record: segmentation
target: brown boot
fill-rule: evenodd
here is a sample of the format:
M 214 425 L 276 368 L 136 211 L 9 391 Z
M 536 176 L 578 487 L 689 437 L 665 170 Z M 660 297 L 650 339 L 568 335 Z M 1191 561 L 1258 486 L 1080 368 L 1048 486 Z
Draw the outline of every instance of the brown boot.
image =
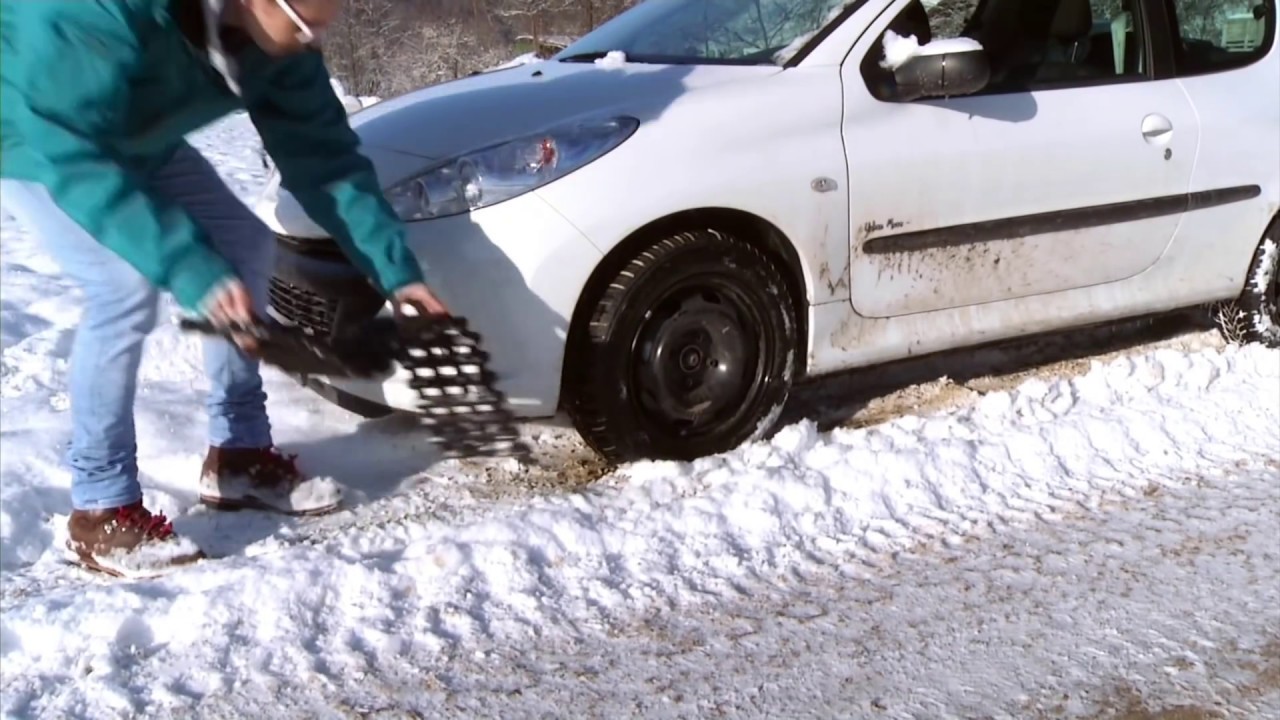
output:
M 232 510 L 251 508 L 293 515 L 316 515 L 330 512 L 341 506 L 342 488 L 331 478 L 310 478 L 303 474 L 295 464 L 296 455 L 284 455 L 275 447 L 246 449 L 210 447 L 201 470 L 200 486 L 202 502 L 217 508 Z
M 204 558 L 204 554 L 192 540 L 175 534 L 171 524 L 163 514 L 151 514 L 140 501 L 123 507 L 98 510 L 74 510 L 69 517 L 67 547 L 85 567 L 120 577 L 133 578 L 154 577 Z

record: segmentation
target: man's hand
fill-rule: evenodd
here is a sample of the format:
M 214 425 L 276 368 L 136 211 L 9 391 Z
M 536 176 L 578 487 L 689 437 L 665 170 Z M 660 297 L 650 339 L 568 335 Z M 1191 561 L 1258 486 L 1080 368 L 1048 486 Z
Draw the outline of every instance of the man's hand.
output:
M 206 313 L 209 319 L 218 325 L 241 324 L 251 324 L 254 319 L 252 299 L 246 287 L 238 280 L 233 280 L 215 289 L 206 303 Z
M 434 316 L 447 316 L 451 313 L 446 306 L 422 283 L 415 283 L 402 287 L 394 293 L 394 312 L 398 316 L 403 314 L 403 305 L 413 306 L 419 313 Z
M 237 279 L 227 283 L 212 291 L 212 297 L 206 302 L 206 314 L 213 323 L 224 326 L 234 324 L 251 325 L 256 322 L 251 295 L 242 282 Z M 258 348 L 257 340 L 251 336 L 234 332 L 232 339 L 243 351 L 252 356 L 256 355 Z

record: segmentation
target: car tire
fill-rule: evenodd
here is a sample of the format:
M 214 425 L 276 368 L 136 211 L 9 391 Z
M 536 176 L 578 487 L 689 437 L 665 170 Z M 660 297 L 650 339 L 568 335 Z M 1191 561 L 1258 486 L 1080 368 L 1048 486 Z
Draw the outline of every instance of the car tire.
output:
M 1241 333 L 1245 341 L 1260 343 L 1269 347 L 1280 347 L 1280 216 L 1271 223 L 1258 246 L 1251 260 L 1244 289 L 1236 303 L 1243 317 Z
M 570 340 L 565 390 L 567 412 L 588 445 L 611 462 L 651 459 L 687 460 L 723 452 L 769 435 L 775 428 L 790 391 L 797 349 L 796 308 L 777 262 L 753 246 L 720 230 L 705 229 L 672 234 L 642 249 L 604 283 L 590 305 L 586 323 Z

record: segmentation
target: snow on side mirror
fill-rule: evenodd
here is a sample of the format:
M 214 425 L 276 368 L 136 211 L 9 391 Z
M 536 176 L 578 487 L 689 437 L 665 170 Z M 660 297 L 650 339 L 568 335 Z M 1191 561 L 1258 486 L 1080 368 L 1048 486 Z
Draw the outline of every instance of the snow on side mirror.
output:
M 893 73 L 895 83 L 894 100 L 909 101 L 924 97 L 943 97 L 972 94 L 985 87 L 990 77 L 989 63 L 983 47 L 975 40 L 963 37 L 940 40 L 920 46 L 914 36 L 901 37 L 889 29 L 884 36 L 884 60 L 879 64 Z

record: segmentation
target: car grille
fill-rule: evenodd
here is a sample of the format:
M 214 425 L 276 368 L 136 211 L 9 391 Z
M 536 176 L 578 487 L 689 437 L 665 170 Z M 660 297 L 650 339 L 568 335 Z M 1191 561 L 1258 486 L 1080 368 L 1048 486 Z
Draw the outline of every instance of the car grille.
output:
M 342 262 L 346 264 L 349 260 L 336 241 L 330 239 L 302 238 L 276 233 L 275 236 L 278 242 L 293 252 L 315 257 L 321 257 Z
M 285 321 L 311 331 L 322 337 L 329 337 L 333 331 L 338 309 L 338 300 L 325 297 L 276 277 L 272 277 L 269 289 L 269 298 L 272 308 Z

